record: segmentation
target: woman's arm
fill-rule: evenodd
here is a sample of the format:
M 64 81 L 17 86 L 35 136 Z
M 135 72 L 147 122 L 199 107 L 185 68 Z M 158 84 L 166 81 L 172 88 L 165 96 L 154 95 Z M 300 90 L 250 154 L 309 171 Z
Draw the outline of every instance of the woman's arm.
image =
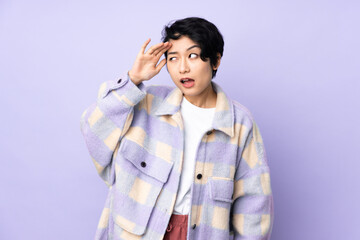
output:
M 140 83 L 137 87 L 126 75 L 115 82 L 109 81 L 101 84 L 98 95 L 97 101 L 85 110 L 81 117 L 81 130 L 91 157 L 100 176 L 105 181 L 107 185 L 112 186 L 114 179 L 114 174 L 112 164 L 113 154 L 116 154 L 119 141 L 120 141 L 122 136 L 126 133 L 133 119 L 133 107 L 144 98 L 146 94 L 144 85 Z
M 273 213 L 273 199 L 270 181 L 270 172 L 266 157 L 263 141 L 258 128 L 255 122 L 253 122 L 253 126 L 249 133 L 241 155 L 241 163 L 237 168 L 235 176 L 232 215 L 232 224 L 234 229 L 235 239 L 239 239 L 246 240 L 246 239 L 269 240 L 271 233 L 274 218 Z
M 117 81 L 109 81 L 101 84 L 98 94 L 97 101 L 85 110 L 81 117 L 81 130 L 91 157 L 99 174 L 109 187 L 114 183 L 114 173 L 113 160 L 116 156 L 118 146 L 120 141 L 131 125 L 133 118 L 133 108 L 146 96 L 146 89 L 142 82 L 150 79 L 160 72 L 161 68 L 165 65 L 166 61 L 165 59 L 158 64 L 161 55 L 170 48 L 171 43 L 160 43 L 151 47 L 145 52 L 146 47 L 150 41 L 149 38 L 141 48 L 134 63 L 133 67 L 130 71 Z

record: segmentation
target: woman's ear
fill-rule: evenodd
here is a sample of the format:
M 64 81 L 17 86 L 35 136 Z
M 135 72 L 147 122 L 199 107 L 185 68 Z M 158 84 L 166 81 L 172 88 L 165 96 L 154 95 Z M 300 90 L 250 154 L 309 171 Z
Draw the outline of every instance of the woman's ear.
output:
M 217 53 L 217 61 L 216 66 L 213 66 L 213 70 L 217 70 L 220 65 L 221 60 L 221 56 L 220 53 Z

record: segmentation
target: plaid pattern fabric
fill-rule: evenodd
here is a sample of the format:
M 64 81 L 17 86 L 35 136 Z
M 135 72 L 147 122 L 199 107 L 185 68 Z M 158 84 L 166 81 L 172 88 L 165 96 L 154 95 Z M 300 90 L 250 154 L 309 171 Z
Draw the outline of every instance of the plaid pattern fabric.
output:
M 183 154 L 183 125 L 180 110 L 180 105 L 183 97 L 180 89 L 163 86 L 134 85 L 125 74 L 121 81 L 109 81 L 101 84 L 96 102 L 83 112 L 81 119 L 81 130 L 84 137 L 91 157 L 100 176 L 109 187 L 109 193 L 98 226 L 95 239 L 122 239 L 131 240 L 140 239 L 159 240 L 163 238 L 174 207 L 182 168 Z M 271 190 L 269 170 L 262 139 L 258 127 L 247 109 L 238 103 L 229 99 L 218 85 L 213 82 L 217 97 L 215 114 L 212 126 L 213 130 L 205 134 L 198 146 L 193 183 L 191 189 L 191 210 L 188 220 L 188 239 L 234 239 L 269 240 L 273 222 L 273 199 Z

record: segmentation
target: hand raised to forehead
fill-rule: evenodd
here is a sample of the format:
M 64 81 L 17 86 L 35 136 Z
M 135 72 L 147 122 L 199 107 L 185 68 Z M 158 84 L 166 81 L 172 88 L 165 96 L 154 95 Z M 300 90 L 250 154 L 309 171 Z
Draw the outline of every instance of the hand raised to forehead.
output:
M 131 70 L 129 72 L 129 77 L 135 84 L 139 84 L 143 81 L 148 80 L 157 75 L 160 71 L 166 64 L 166 59 L 159 61 L 162 55 L 170 48 L 172 44 L 168 42 L 164 43 L 159 43 L 152 46 L 146 51 L 145 51 L 148 44 L 149 44 L 151 40 L 150 38 L 145 41 L 140 50 L 133 65 Z

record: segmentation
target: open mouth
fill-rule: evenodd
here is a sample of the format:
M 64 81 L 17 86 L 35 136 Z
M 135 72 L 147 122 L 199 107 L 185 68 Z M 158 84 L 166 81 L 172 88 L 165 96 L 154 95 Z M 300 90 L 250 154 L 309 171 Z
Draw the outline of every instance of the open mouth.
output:
M 190 78 L 182 78 L 180 81 L 184 87 L 188 88 L 193 86 L 194 84 L 194 80 Z
M 184 78 L 179 81 L 184 84 L 184 83 L 192 81 L 193 83 L 194 80 L 190 78 Z

